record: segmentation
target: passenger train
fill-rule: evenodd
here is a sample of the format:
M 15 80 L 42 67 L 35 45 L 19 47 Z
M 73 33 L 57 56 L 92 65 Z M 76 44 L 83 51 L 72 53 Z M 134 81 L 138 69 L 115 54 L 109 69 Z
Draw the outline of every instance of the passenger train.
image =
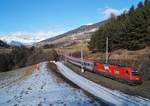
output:
M 64 56 L 67 61 L 75 65 L 82 67 L 86 70 L 96 73 L 103 75 L 103 76 L 108 77 L 112 79 L 124 82 L 128 84 L 133 85 L 141 84 L 142 82 L 142 78 L 138 71 L 133 68 L 127 67 L 121 67 L 116 65 L 110 64 L 105 64 L 91 60 L 82 60 L 79 58 L 72 57 L 68 56 Z

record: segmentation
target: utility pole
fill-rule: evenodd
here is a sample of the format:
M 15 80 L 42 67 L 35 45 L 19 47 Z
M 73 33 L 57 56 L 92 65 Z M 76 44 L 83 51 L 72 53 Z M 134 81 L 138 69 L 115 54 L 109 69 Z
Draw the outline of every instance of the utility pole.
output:
M 108 64 L 108 36 L 106 39 L 106 64 Z
M 81 41 L 81 72 L 83 73 L 84 72 L 83 63 L 83 41 Z

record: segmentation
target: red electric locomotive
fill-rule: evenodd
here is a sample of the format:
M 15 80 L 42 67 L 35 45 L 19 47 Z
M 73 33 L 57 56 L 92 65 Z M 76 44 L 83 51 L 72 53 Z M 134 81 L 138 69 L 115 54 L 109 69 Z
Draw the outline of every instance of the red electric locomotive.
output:
M 105 76 L 107 76 L 111 78 L 119 80 L 123 80 L 130 84 L 140 84 L 141 82 L 141 78 L 143 78 L 139 75 L 138 71 L 134 70 L 133 68 L 127 67 L 121 67 L 114 65 L 110 64 L 106 64 L 96 63 L 96 71 Z

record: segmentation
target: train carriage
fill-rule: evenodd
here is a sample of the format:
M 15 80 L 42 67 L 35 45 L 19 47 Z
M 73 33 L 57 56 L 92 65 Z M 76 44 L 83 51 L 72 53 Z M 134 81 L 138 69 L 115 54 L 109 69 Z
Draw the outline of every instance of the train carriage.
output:
M 68 61 L 76 65 L 81 67 L 81 65 L 84 69 L 88 69 L 90 71 L 94 71 L 95 64 L 93 64 L 95 63 L 91 61 L 87 61 L 76 58 L 67 56 L 68 57 L 66 57 Z

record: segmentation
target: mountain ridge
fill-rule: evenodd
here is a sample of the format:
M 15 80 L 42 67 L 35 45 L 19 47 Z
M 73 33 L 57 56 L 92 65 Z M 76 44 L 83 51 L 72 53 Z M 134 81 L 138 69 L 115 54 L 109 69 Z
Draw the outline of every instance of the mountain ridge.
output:
M 74 29 L 62 34 L 58 35 L 54 37 L 49 38 L 39 42 L 40 43 L 47 43 L 52 42 L 61 38 L 71 35 L 79 33 L 86 31 L 93 30 L 91 29 L 97 28 L 97 29 L 102 25 L 106 23 L 106 20 L 99 22 L 89 25 L 83 25 L 79 27 Z

